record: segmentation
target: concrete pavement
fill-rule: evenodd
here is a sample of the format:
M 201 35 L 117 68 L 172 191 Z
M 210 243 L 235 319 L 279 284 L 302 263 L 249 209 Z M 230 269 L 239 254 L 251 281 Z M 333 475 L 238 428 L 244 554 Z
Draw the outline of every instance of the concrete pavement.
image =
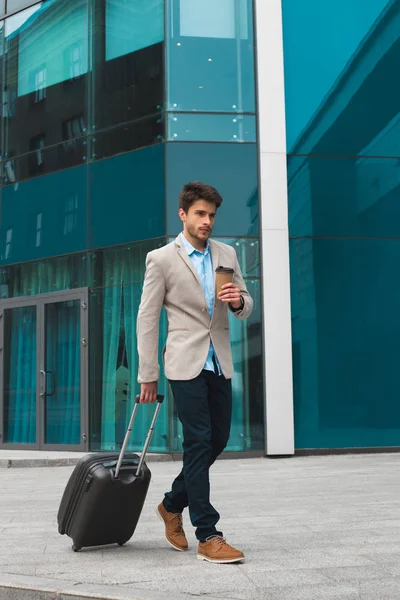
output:
M 243 565 L 211 565 L 196 560 L 196 544 L 188 516 L 184 520 L 190 544 L 190 552 L 178 554 L 163 541 L 162 526 L 154 514 L 154 509 L 180 467 L 178 462 L 152 463 L 153 478 L 146 504 L 135 537 L 124 547 L 109 547 L 72 553 L 70 539 L 57 533 L 56 518 L 59 501 L 72 467 L 4 469 L 0 471 L 0 599 L 39 600 L 90 598 L 110 598 L 154 600 L 184 600 L 198 596 L 217 600 L 400 600 L 400 454 L 373 455 L 307 457 L 277 460 L 257 459 L 217 461 L 212 473 L 212 500 L 222 516 L 221 525 L 230 543 L 244 550 L 247 560 Z

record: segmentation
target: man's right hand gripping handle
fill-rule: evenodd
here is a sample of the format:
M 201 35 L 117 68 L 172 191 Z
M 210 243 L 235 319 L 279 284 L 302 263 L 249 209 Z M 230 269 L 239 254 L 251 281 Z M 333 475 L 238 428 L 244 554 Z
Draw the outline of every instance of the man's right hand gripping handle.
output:
M 146 404 L 152 404 L 156 402 L 157 398 L 158 383 L 156 380 L 155 382 L 145 383 L 141 383 L 141 390 L 139 403 Z

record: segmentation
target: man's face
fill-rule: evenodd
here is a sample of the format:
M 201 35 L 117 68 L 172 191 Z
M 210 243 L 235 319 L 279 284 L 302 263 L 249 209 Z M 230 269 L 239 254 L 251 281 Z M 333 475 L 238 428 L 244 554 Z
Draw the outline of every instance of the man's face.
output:
M 198 200 L 190 206 L 186 214 L 183 209 L 179 209 L 179 215 L 184 225 L 185 233 L 188 233 L 192 237 L 206 243 L 212 232 L 214 226 L 216 213 L 216 206 L 214 203 L 203 200 Z

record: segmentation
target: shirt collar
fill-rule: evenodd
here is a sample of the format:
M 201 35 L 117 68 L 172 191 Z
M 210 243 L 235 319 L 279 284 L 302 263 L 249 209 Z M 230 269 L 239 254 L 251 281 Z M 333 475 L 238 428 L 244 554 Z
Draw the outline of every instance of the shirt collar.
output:
M 204 256 L 208 254 L 210 250 L 210 241 L 208 240 L 205 248 L 205 252 L 203 253 L 198 250 L 195 248 L 193 246 L 186 238 L 183 234 L 182 232 L 181 235 L 181 239 L 184 246 L 189 256 L 195 252 Z

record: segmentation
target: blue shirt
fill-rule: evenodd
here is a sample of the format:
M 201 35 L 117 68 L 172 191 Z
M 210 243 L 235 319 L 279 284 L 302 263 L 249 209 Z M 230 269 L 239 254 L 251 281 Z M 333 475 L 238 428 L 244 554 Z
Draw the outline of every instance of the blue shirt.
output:
M 215 294 L 215 284 L 210 245 L 208 240 L 204 253 L 201 252 L 194 248 L 182 233 L 181 235 L 182 242 L 192 262 L 200 281 L 205 297 L 210 318 L 212 318 L 214 306 Z M 211 341 L 210 343 L 210 347 L 204 369 L 215 372 L 212 356 L 214 355 L 217 363 L 219 375 L 221 373 L 221 369 Z

